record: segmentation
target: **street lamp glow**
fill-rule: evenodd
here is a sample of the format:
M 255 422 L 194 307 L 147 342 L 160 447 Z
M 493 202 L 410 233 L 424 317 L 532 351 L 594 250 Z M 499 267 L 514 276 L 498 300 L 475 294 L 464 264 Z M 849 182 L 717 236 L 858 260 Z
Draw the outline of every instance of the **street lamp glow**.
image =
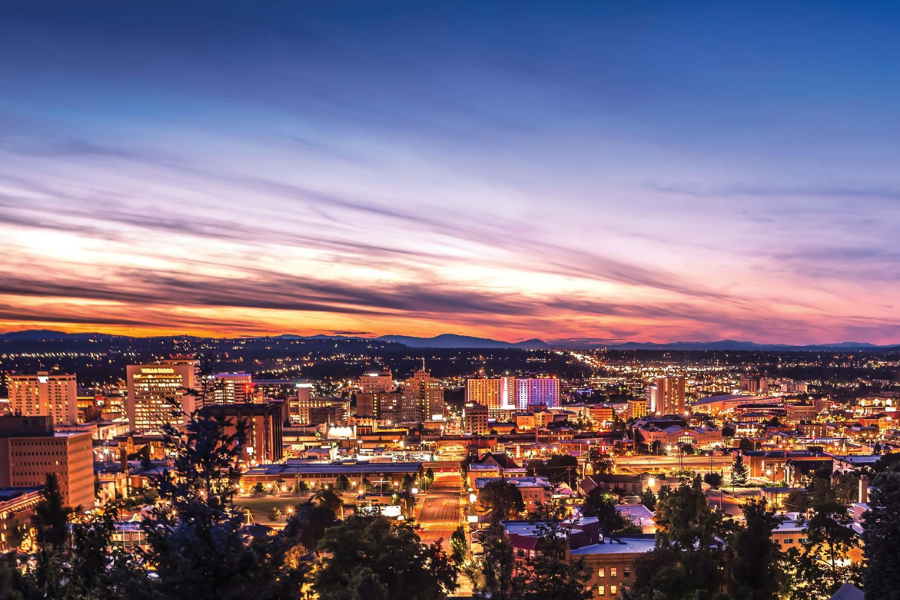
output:
M 655 478 L 653 477 L 649 477 L 647 481 L 648 482 L 648 486 L 653 487 L 651 486 L 655 485 Z
M 470 494 L 469 495 L 469 499 L 470 503 L 475 503 L 477 499 L 477 498 L 476 494 L 472 493 Z

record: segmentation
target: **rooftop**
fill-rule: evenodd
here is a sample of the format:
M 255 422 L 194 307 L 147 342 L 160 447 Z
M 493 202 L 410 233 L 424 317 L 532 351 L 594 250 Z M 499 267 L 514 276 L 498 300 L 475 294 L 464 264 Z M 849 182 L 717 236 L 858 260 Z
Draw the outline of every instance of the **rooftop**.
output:
M 653 537 L 641 538 L 623 538 L 619 539 L 621 543 L 613 541 L 605 543 L 594 544 L 571 550 L 571 555 L 624 554 L 629 553 L 641 554 L 650 552 L 655 549 L 655 541 Z

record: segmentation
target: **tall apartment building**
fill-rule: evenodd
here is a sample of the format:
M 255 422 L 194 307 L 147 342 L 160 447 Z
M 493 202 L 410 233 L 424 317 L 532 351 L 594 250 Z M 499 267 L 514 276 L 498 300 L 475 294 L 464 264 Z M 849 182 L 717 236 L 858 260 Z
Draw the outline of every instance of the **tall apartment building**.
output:
M 664 415 L 684 414 L 685 410 L 685 380 L 684 376 L 670 376 L 656 379 L 656 399 L 655 408 L 652 412 Z
M 226 404 L 245 403 L 254 401 L 254 387 L 251 374 L 241 372 L 239 373 L 220 373 L 209 377 L 206 388 L 207 393 L 206 404 Z
M 408 403 L 414 404 L 416 414 L 414 420 L 421 421 L 442 420 L 444 413 L 444 389 L 442 383 L 437 379 L 431 376 L 429 372 L 422 369 L 415 373 L 407 383 L 404 393 L 408 399 Z
M 94 507 L 94 482 L 92 436 L 90 432 L 54 432 L 52 416 L 7 416 L 0 418 L 0 487 L 36 487 L 45 485 L 48 473 L 57 476 L 64 503 L 71 507 L 81 506 L 85 511 Z
M 13 415 L 30 416 L 51 416 L 54 424 L 76 424 L 78 411 L 77 398 L 77 384 L 75 374 L 52 374 L 42 371 L 35 374 L 21 375 L 10 375 L 8 379 L 10 410 Z
M 391 371 L 389 367 L 385 367 L 379 372 L 368 373 L 360 378 L 360 390 L 364 393 L 369 393 L 390 392 L 393 388 L 393 380 Z
M 181 425 L 194 410 L 194 396 L 187 391 L 195 389 L 196 361 L 184 359 L 169 359 L 158 364 L 130 365 L 126 366 L 127 383 L 126 411 L 131 429 L 138 432 L 160 431 L 164 424 Z
M 550 408 L 559 406 L 559 380 L 555 378 L 530 378 L 501 377 L 497 378 L 471 378 L 466 381 L 466 401 L 479 404 L 491 409 L 511 409 L 526 410 L 529 406 L 542 405 Z
M 467 402 L 463 408 L 462 425 L 463 433 L 474 435 L 485 435 L 489 433 L 488 414 L 488 408 L 484 406 Z

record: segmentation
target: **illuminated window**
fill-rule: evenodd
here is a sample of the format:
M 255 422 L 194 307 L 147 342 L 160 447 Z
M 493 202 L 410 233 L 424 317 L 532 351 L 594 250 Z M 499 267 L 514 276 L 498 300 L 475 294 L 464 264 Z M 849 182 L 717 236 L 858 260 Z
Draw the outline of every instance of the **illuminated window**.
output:
M 601 585 L 602 586 L 598 586 L 597 589 L 598 596 L 602 596 L 605 595 L 605 587 Z
M 617 576 L 617 569 L 615 568 L 611 568 L 610 571 L 610 577 L 614 577 L 613 578 Z
M 617 592 L 617 586 L 613 585 L 611 586 L 610 587 L 610 594 L 613 596 L 615 596 Z
M 605 568 L 600 568 L 598 572 L 598 577 L 603 578 L 605 577 Z

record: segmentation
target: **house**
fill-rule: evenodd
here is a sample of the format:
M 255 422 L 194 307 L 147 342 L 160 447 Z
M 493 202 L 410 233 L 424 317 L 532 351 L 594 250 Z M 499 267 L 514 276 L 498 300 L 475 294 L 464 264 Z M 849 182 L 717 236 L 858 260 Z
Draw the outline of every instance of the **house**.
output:
M 639 495 L 646 489 L 647 485 L 646 480 L 640 475 L 616 474 L 596 474 L 584 478 L 577 484 L 582 495 L 586 495 L 594 489 L 598 487 L 602 488 L 625 495 Z
M 507 478 L 490 477 L 486 478 L 477 478 L 473 487 L 476 490 L 481 490 L 484 486 L 493 481 L 506 481 L 515 485 L 521 494 L 527 511 L 530 513 L 536 511 L 541 505 L 545 505 L 550 500 L 552 492 L 552 486 L 546 478 L 540 477 L 517 477 Z

